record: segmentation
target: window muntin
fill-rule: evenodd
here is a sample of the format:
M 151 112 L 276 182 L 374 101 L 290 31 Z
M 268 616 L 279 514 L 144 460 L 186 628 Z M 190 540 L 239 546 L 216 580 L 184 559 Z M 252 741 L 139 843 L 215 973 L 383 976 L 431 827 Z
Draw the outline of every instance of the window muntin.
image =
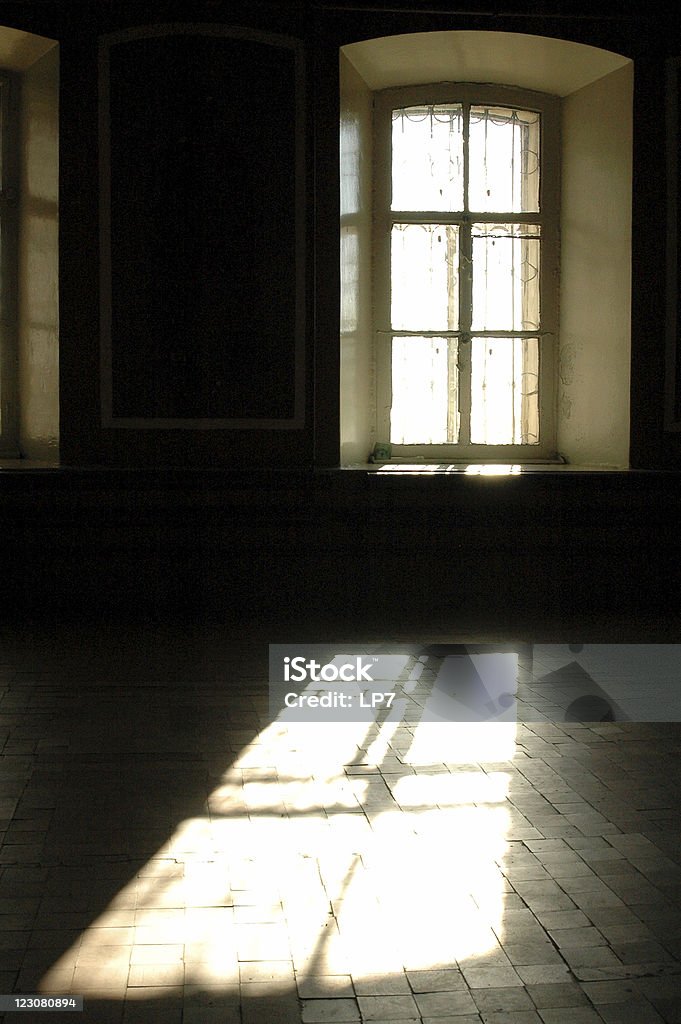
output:
M 395 454 L 425 454 L 450 458 L 469 456 L 475 447 L 475 457 L 549 457 L 554 454 L 553 374 L 557 303 L 558 181 L 557 101 L 550 97 L 494 87 L 441 86 L 381 92 L 375 105 L 377 128 L 376 228 L 377 232 L 377 438 L 391 440 Z

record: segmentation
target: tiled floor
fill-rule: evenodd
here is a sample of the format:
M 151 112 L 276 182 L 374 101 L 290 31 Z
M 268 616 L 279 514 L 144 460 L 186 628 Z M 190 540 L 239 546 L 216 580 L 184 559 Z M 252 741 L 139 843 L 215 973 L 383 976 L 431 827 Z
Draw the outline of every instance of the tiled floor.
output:
M 681 1022 L 681 725 L 662 724 L 550 722 L 541 715 L 554 707 L 559 691 L 520 690 L 521 704 L 531 698 L 534 712 L 524 724 L 419 722 L 418 708 L 402 722 L 313 726 L 269 720 L 267 693 L 267 642 L 299 638 L 237 629 L 133 630 L 120 628 L 6 631 L 0 653 L 0 993 L 81 994 L 84 1013 L 7 1013 L 4 1019 L 181 1024 L 317 1024 L 352 1021 L 440 1024 L 644 1024 Z

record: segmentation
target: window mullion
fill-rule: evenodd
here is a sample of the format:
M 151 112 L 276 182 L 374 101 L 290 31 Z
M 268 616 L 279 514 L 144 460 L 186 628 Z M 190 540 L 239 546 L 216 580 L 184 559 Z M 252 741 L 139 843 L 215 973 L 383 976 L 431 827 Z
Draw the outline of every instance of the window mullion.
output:
M 470 445 L 471 381 L 471 352 L 472 296 L 472 236 L 468 197 L 469 193 L 469 125 L 470 103 L 465 101 L 463 111 L 463 147 L 464 215 L 462 219 L 460 231 L 459 301 L 460 305 L 460 325 L 461 333 L 458 348 L 458 394 L 459 416 L 459 444 Z

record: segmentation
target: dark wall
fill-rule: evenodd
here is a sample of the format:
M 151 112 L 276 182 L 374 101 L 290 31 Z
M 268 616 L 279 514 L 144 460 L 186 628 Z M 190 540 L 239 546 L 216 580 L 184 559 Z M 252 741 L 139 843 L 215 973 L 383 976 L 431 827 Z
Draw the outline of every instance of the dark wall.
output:
M 354 473 L 280 473 L 79 471 L 14 473 L 1 478 L 3 620 L 161 620 L 259 624 L 271 641 L 315 628 L 351 637 L 353 628 L 391 638 L 469 630 L 473 635 L 587 642 L 676 640 L 680 623 L 679 590 L 681 487 L 676 473 L 538 473 L 512 477 L 431 476 L 399 477 Z
M 339 462 L 338 47 L 351 41 L 402 32 L 478 28 L 551 35 L 614 50 L 635 60 L 632 423 L 632 465 L 645 469 L 681 469 L 681 433 L 664 430 L 666 223 L 665 60 L 681 53 L 676 19 L 651 5 L 632 14 L 589 3 L 568 7 L 520 0 L 500 14 L 472 1 L 461 14 L 445 3 L 246 3 L 238 10 L 226 0 L 140 2 L 47 0 L 37 3 L 0 3 L 0 22 L 59 39 L 61 64 L 60 339 L 62 470 L 52 474 L 0 473 L 3 579 L 18 614 L 132 614 L 192 609 L 198 614 L 279 613 L 377 617 L 381 621 L 466 619 L 511 625 L 676 615 L 680 485 L 676 473 L 530 475 L 508 479 L 373 477 L 360 473 L 314 474 Z
M 466 4 L 466 14 L 445 3 L 251 2 L 238 8 L 224 0 L 137 2 L 44 0 L 40 3 L 0 3 L 0 21 L 59 39 L 61 64 L 61 336 L 60 341 L 62 458 L 66 465 L 307 467 L 336 465 L 339 457 L 338 47 L 358 39 L 404 32 L 455 29 L 492 29 L 556 36 L 621 52 L 635 61 L 632 419 L 632 465 L 649 468 L 681 466 L 681 431 L 664 430 L 666 221 L 665 60 L 681 53 L 677 22 L 653 3 L 640 10 L 612 11 L 605 5 L 516 3 L 495 11 L 481 3 Z
M 111 419 L 244 420 L 290 421 L 295 416 L 296 264 L 296 50 L 269 38 L 212 34 L 206 28 L 199 33 L 148 34 L 107 40 L 107 143 L 106 179 L 108 235 L 105 254 L 109 292 L 105 315 L 111 352 Z

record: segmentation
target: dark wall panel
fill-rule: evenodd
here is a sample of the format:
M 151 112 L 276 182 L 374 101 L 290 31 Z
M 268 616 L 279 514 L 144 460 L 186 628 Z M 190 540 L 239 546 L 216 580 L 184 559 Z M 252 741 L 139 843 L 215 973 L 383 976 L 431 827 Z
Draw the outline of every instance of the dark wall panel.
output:
M 300 298 L 297 287 L 296 188 L 297 155 L 296 52 L 292 47 L 246 36 L 187 29 L 159 30 L 149 34 L 105 40 L 103 68 L 103 416 L 106 427 L 123 420 L 202 420 L 255 421 L 260 426 L 290 423 L 296 415 Z
M 623 473 L 535 472 L 508 477 L 459 474 L 258 472 L 116 471 L 10 471 L 0 475 L 0 571 L 9 599 L 3 606 L 3 622 L 93 617 L 103 623 L 110 619 L 232 623 L 244 620 L 295 625 L 326 623 L 336 633 L 348 627 L 408 638 L 415 628 L 432 634 L 470 630 L 472 635 L 586 642 L 647 642 L 679 634 L 681 475 L 674 473 Z

